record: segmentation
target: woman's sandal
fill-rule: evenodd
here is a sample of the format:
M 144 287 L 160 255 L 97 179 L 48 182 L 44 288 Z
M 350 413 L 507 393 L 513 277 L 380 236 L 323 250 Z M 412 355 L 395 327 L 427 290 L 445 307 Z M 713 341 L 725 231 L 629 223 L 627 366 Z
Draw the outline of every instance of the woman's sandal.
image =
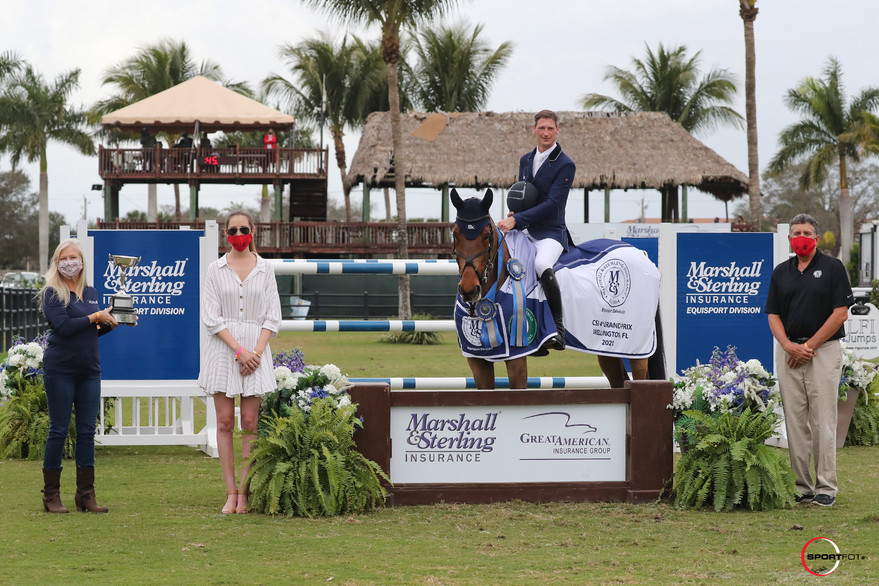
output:
M 245 514 L 250 513 L 251 509 L 250 510 L 249 502 L 243 507 L 240 506 L 240 498 L 243 496 L 245 499 L 249 499 L 249 491 L 238 491 L 239 498 L 238 502 L 239 504 L 236 506 L 235 513 L 240 514 Z
M 221 512 L 224 515 L 233 514 L 237 512 L 237 500 L 238 490 L 227 490 L 226 493 L 227 497 L 227 501 Z M 230 506 L 228 497 L 236 494 L 235 504 Z

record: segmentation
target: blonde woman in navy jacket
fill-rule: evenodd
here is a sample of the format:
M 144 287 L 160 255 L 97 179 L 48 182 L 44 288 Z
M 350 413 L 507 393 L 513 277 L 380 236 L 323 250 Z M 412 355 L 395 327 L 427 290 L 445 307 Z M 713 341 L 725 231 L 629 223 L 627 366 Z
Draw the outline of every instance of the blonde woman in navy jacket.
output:
M 565 329 L 563 323 L 561 295 L 554 273 L 553 266 L 571 242 L 565 222 L 565 212 L 568 195 L 573 182 L 576 170 L 575 164 L 556 141 L 559 131 L 557 114 L 549 110 L 542 110 L 535 115 L 532 130 L 537 140 L 537 148 L 521 157 L 517 180 L 532 183 L 538 191 L 537 203 L 531 208 L 510 214 L 496 225 L 503 232 L 513 229 L 525 230 L 536 246 L 535 269 L 542 286 L 559 334 L 545 344 L 544 348 L 563 350 L 565 346 Z
M 97 505 L 94 488 L 96 423 L 100 406 L 101 374 L 98 337 L 114 329 L 118 324 L 108 309 L 99 309 L 97 290 L 86 283 L 87 272 L 82 249 L 77 239 L 69 239 L 61 242 L 55 250 L 46 278 L 46 284 L 39 294 L 40 306 L 49 323 L 50 328 L 43 360 L 43 377 L 49 413 L 49 430 L 44 452 L 43 469 L 43 506 L 48 513 L 68 513 L 60 498 L 60 483 L 64 445 L 67 440 L 71 411 L 75 414 L 76 442 L 75 446 L 76 482 L 75 505 L 81 511 L 106 513 L 108 509 Z

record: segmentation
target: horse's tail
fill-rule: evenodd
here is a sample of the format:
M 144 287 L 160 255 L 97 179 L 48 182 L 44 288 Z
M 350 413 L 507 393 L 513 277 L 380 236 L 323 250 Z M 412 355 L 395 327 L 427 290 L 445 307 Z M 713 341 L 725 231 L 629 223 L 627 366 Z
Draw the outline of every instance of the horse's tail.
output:
M 657 345 L 656 350 L 648 359 L 648 378 L 651 380 L 667 380 L 665 365 L 665 357 L 662 330 L 660 312 L 657 306 L 655 317 L 655 325 Z

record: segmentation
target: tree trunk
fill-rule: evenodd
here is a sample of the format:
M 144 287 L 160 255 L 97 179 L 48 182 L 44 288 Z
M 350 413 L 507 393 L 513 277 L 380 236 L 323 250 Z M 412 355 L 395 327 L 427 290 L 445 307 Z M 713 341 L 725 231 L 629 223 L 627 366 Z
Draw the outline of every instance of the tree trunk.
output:
M 746 60 L 746 77 L 745 81 L 746 99 L 746 112 L 748 155 L 749 187 L 749 197 L 751 221 L 754 230 L 758 231 L 762 230 L 762 211 L 760 189 L 760 175 L 758 159 L 758 140 L 756 110 L 756 91 L 755 70 L 756 66 L 754 24 L 758 11 L 755 5 L 756 0 L 740 0 L 740 14 L 744 23 L 744 29 Z
M 261 223 L 266 223 L 271 222 L 272 215 L 271 212 L 272 211 L 271 207 L 272 199 L 269 193 L 269 189 L 267 184 L 263 184 L 261 193 L 259 217 L 258 221 Z
M 840 229 L 840 260 L 847 265 L 850 260 L 850 253 L 853 241 L 853 231 L 852 202 L 850 196 L 847 182 L 846 157 L 844 153 L 840 152 L 840 159 L 839 163 L 840 179 L 839 213 Z
M 390 62 L 388 66 L 389 100 L 394 156 L 394 169 L 397 216 L 398 259 L 408 259 L 408 240 L 405 192 L 405 162 L 400 124 L 400 109 L 397 62 Z M 399 293 L 398 318 L 405 320 L 411 319 L 410 289 L 410 280 L 408 275 L 399 275 Z
M 392 216 L 390 200 L 389 189 L 386 185 L 383 189 L 384 198 L 386 213 L 386 222 L 392 222 Z
M 181 216 L 180 197 L 180 191 L 179 184 L 174 183 L 173 187 L 175 199 L 175 220 L 178 222 L 182 220 Z
M 352 221 L 350 195 L 350 187 L 347 183 L 346 178 L 347 171 L 346 160 L 346 153 L 343 141 L 343 132 L 332 129 L 332 135 L 337 165 L 340 172 L 343 189 L 344 202 L 345 208 L 345 221 L 350 223 Z
M 148 188 L 147 220 L 150 222 L 155 222 L 158 216 L 157 199 L 157 183 L 149 183 Z
M 49 253 L 49 221 L 48 198 L 48 184 L 47 161 L 45 146 L 40 154 L 39 201 L 39 226 L 38 230 L 39 242 L 39 269 L 41 275 L 45 275 L 48 267 Z

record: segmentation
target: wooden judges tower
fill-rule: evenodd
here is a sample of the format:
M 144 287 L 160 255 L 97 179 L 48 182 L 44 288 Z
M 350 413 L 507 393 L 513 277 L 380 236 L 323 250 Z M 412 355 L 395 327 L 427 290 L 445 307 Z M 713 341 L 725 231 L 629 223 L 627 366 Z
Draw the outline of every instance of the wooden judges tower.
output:
M 200 147 L 198 135 L 218 131 L 288 130 L 294 125 L 294 118 L 228 89 L 199 75 L 172 88 L 102 117 L 102 127 L 154 134 L 161 132 L 178 135 L 185 133 L 195 137 L 191 146 L 165 148 L 160 144 L 147 148 L 115 148 L 99 147 L 99 173 L 104 183 L 104 222 L 119 220 L 119 192 L 126 183 L 153 184 L 186 184 L 189 188 L 189 218 L 194 221 L 198 216 L 200 186 L 206 184 L 272 184 L 274 192 L 274 220 L 280 222 L 284 187 L 289 187 L 289 220 L 326 221 L 328 149 L 266 148 L 226 148 Z M 156 209 L 155 190 L 150 189 L 148 207 L 154 218 Z

